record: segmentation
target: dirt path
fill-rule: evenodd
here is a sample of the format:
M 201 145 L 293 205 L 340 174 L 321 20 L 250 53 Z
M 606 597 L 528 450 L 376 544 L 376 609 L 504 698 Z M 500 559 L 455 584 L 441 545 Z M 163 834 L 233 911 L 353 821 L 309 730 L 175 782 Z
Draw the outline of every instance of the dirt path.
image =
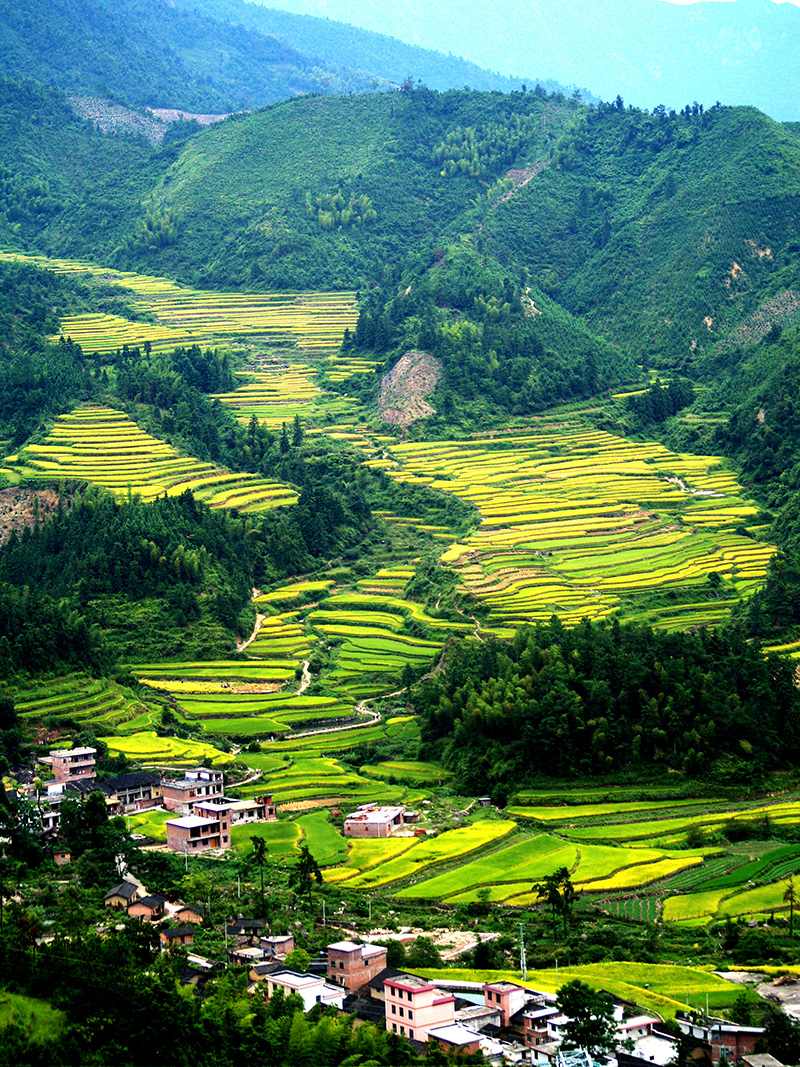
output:
M 237 642 L 237 651 L 240 652 L 244 651 L 256 638 L 267 616 L 262 614 L 257 613 L 255 625 L 251 635 L 246 640 Z
M 297 691 L 298 696 L 299 695 L 303 694 L 310 685 L 312 681 L 309 668 L 310 664 L 310 660 L 302 660 L 302 678 L 301 683 Z
M 291 736 L 293 739 L 348 730 L 352 730 L 374 725 L 380 721 L 380 713 L 372 710 L 367 707 L 366 703 L 362 702 L 356 706 L 355 711 L 371 717 L 361 722 L 340 726 L 334 726 L 302 731 L 293 732 Z

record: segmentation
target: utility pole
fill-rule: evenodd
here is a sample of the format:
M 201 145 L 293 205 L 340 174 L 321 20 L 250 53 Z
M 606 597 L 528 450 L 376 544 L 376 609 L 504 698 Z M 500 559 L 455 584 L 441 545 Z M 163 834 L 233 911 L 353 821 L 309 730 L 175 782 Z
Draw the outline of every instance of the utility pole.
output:
M 324 928 L 326 925 L 326 917 L 325 900 L 323 896 L 322 901 L 322 923 Z
M 520 967 L 523 981 L 527 981 L 527 969 L 525 943 L 525 928 L 523 923 L 520 923 Z

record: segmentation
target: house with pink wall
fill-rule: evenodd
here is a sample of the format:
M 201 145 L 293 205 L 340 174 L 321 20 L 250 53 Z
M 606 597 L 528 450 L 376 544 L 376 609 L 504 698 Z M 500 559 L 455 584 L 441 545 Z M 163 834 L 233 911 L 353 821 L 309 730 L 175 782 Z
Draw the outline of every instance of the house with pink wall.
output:
M 423 978 L 406 974 L 401 974 L 384 982 L 386 1030 L 416 1041 L 426 1042 L 431 1029 L 455 1023 L 455 996 L 442 992 L 432 983 Z

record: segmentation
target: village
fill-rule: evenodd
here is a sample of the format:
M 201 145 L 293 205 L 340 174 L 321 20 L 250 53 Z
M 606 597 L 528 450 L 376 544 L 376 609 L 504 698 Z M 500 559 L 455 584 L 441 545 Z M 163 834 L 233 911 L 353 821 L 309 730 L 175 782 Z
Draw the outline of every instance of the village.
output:
M 224 960 L 201 955 L 194 949 L 196 930 L 208 925 L 204 907 L 149 892 L 142 881 L 121 868 L 122 881 L 108 890 L 103 899 L 104 908 L 153 928 L 162 952 L 186 952 L 183 982 L 203 997 L 208 983 L 229 967 L 247 974 L 249 994 L 271 1000 L 276 994 L 299 997 L 306 1012 L 318 1005 L 354 1016 L 357 1025 L 365 1020 L 407 1040 L 419 1051 L 434 1045 L 451 1054 L 481 1053 L 489 1063 L 592 1067 L 597 1058 L 588 1048 L 574 1048 L 569 1039 L 570 1017 L 562 1011 L 556 995 L 507 981 L 472 981 L 460 977 L 431 979 L 388 964 L 388 939 L 407 940 L 414 936 L 407 928 L 379 934 L 382 943 L 361 938 L 356 930 L 344 931 L 346 939 L 331 941 L 316 959 L 309 959 L 292 932 L 272 934 L 266 920 L 232 915 L 224 922 Z M 232 825 L 277 821 L 276 807 L 269 792 L 245 801 L 226 797 L 223 771 L 205 767 L 184 770 L 183 778 L 168 778 L 155 771 L 139 771 L 97 779 L 95 748 L 54 749 L 39 761 L 50 767 L 53 777 L 37 795 L 43 830 L 58 865 L 70 863 L 69 853 L 59 846 L 58 832 L 61 802 L 71 794 L 85 800 L 93 791 L 102 794 L 109 817 L 160 808 L 167 812 L 165 850 L 186 858 L 199 854 L 223 856 L 231 847 Z M 782 1067 L 776 1057 L 754 1052 L 764 1029 L 699 1014 L 677 1017 L 678 1032 L 653 1013 L 642 1013 L 634 1003 L 613 998 L 614 1051 L 597 1062 L 617 1062 L 620 1067 L 665 1066 L 677 1061 L 679 1042 L 697 1064 L 743 1063 L 747 1067 Z M 401 805 L 385 806 L 367 802 L 344 816 L 343 833 L 349 839 L 385 839 L 396 833 L 427 834 L 416 826 L 420 814 Z

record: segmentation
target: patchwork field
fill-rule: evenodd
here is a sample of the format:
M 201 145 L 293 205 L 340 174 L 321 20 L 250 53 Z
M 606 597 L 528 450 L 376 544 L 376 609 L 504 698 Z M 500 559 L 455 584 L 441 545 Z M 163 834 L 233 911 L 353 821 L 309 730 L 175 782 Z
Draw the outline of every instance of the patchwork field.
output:
M 28 444 L 19 454 L 4 460 L 7 467 L 29 478 L 45 481 L 88 481 L 123 497 L 133 492 L 146 501 L 165 494 L 178 495 L 187 489 L 212 508 L 233 508 L 254 512 L 295 503 L 298 495 L 287 486 L 266 480 L 254 474 L 228 472 L 211 464 L 182 456 L 166 443 L 148 435 L 123 413 L 104 407 L 87 407 L 59 417 L 44 442 Z
M 118 287 L 144 321 L 133 322 L 118 316 L 89 314 L 64 318 L 60 332 L 80 345 L 88 353 L 111 352 L 125 345 L 140 345 L 149 340 L 155 349 L 197 343 L 203 345 L 235 337 L 259 338 L 273 343 L 296 344 L 308 349 L 328 349 L 339 344 L 345 328 L 354 328 L 357 316 L 354 294 L 349 292 L 257 294 L 206 292 L 185 288 L 166 279 L 113 270 L 78 261 L 0 252 L 0 259 L 28 262 L 57 273 L 84 274 L 101 279 L 104 284 Z
M 172 737 L 160 737 L 153 731 L 143 731 L 127 737 L 108 737 L 104 739 L 111 753 L 122 753 L 129 759 L 145 767 L 179 767 L 204 765 L 223 766 L 233 762 L 233 756 L 209 744 Z
M 472 536 L 446 550 L 441 559 L 458 570 L 468 590 L 491 605 L 492 620 L 513 624 L 550 617 L 554 612 L 567 623 L 606 616 L 616 611 L 671 629 L 720 622 L 738 597 L 750 595 L 763 580 L 774 547 L 733 532 L 753 520 L 757 509 L 744 498 L 733 474 L 720 468 L 720 458 L 673 454 L 658 444 L 631 442 L 596 430 L 565 425 L 562 430 L 466 442 L 400 443 L 391 447 L 397 466 L 386 473 L 399 480 L 427 484 L 473 503 L 480 510 L 481 526 Z M 664 605 L 652 602 L 665 588 L 681 592 L 697 589 L 696 597 Z M 710 574 L 723 578 L 717 594 L 708 596 Z

